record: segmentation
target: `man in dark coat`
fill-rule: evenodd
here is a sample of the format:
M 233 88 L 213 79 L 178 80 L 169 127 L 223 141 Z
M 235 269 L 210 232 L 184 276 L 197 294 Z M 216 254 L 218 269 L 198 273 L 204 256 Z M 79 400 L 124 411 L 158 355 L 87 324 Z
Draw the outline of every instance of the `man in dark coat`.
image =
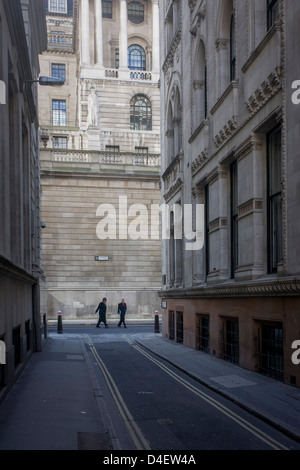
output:
M 120 320 L 118 326 L 119 327 L 121 327 L 122 322 L 123 323 L 125 328 L 127 328 L 126 324 L 125 323 L 125 316 L 127 309 L 126 303 L 124 302 L 124 298 L 123 300 L 122 298 L 121 303 L 118 304 L 118 312 L 120 315 Z
M 106 307 L 107 299 L 105 298 L 103 298 L 102 302 L 100 302 L 96 311 L 95 310 L 95 315 L 99 310 L 99 319 L 97 324 L 96 327 L 99 328 L 101 323 L 104 323 L 106 328 L 108 328 L 108 326 L 106 322 L 106 313 L 107 305 Z

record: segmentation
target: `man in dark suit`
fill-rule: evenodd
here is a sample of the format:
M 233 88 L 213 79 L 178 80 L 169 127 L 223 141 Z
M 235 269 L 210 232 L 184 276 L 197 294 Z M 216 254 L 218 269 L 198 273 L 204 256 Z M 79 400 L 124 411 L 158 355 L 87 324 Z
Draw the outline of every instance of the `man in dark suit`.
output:
M 102 323 L 102 321 L 105 325 L 105 328 L 108 328 L 108 326 L 106 322 L 106 313 L 107 305 L 106 307 L 107 299 L 105 298 L 103 298 L 102 302 L 100 302 L 96 311 L 95 310 L 95 315 L 99 310 L 99 318 L 98 322 L 96 326 L 98 328 L 100 328 L 100 323 Z
M 121 327 L 122 322 L 123 323 L 125 328 L 127 328 L 126 324 L 125 323 L 125 316 L 127 309 L 126 303 L 124 302 L 124 298 L 123 300 L 122 298 L 121 303 L 118 304 L 118 312 L 120 315 L 120 320 L 118 326 L 119 327 Z

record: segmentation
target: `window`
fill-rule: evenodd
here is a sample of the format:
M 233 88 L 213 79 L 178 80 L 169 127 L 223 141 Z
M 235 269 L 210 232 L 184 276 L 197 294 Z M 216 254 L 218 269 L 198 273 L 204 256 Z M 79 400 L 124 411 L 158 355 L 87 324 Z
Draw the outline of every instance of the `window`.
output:
M 53 148 L 56 149 L 67 149 L 67 137 L 62 137 L 54 136 L 53 139 Z
M 115 68 L 118 69 L 119 69 L 119 62 L 120 64 L 119 59 L 119 51 L 116 51 L 115 56 Z
M 206 185 L 205 188 L 205 249 L 206 271 L 206 275 L 207 277 L 210 273 L 210 240 L 209 221 L 209 195 L 210 191 L 209 189 L 209 185 Z
M 196 316 L 197 326 L 197 336 L 196 341 L 197 345 L 197 349 L 205 353 L 209 354 L 210 352 L 210 319 L 208 315 L 202 315 L 200 314 Z
M 238 170 L 237 161 L 231 165 L 231 264 L 231 277 L 234 278 L 234 274 L 238 266 Z
M 179 343 L 183 343 L 183 337 L 184 333 L 183 328 L 183 313 L 181 312 L 176 312 L 176 342 Z
M 112 0 L 102 0 L 102 16 L 103 18 L 112 19 Z
M 239 364 L 239 320 L 237 319 L 227 318 L 229 319 L 223 319 L 222 338 L 222 344 L 223 358 L 224 360 L 235 364 Z
M 110 145 L 106 145 L 106 151 L 110 153 L 116 153 L 120 152 L 120 147 L 118 146 Z
M 136 70 L 145 71 L 146 69 L 146 55 L 144 50 L 141 46 L 137 45 L 130 45 L 128 49 L 128 68 L 131 70 Z
M 144 5 L 141 3 L 137 1 L 133 1 L 128 4 L 128 19 L 132 22 L 136 24 L 141 24 L 144 20 Z
M 135 147 L 135 149 L 136 153 L 141 154 L 148 154 L 148 147 Z
M 49 12 L 62 13 L 67 13 L 67 0 L 49 0 L 48 5 Z
M 230 32 L 230 80 L 233 81 L 236 79 L 236 53 L 235 32 L 235 23 L 234 12 L 233 12 L 231 17 Z
M 53 100 L 52 103 L 52 122 L 53 126 L 66 126 L 66 101 L 62 100 Z
M 66 68 L 65 64 L 53 64 L 52 63 L 51 68 L 52 77 L 62 79 L 60 80 L 66 81 Z
M 267 21 L 268 29 L 270 29 L 278 17 L 279 15 L 279 1 L 277 0 L 267 0 Z
M 257 353 L 259 361 L 259 372 L 263 374 L 271 377 L 276 380 L 283 380 L 283 327 L 282 323 L 270 323 L 272 322 L 258 325 L 256 341 L 257 347 Z
M 130 105 L 130 126 L 132 130 L 152 130 L 152 115 L 151 104 L 148 98 L 143 95 L 137 95 L 132 98 Z
M 281 173 L 281 127 L 278 127 L 267 135 L 267 156 L 268 166 L 267 170 L 268 178 L 268 265 L 269 273 L 276 273 L 282 257 L 282 199 L 281 184 L 282 180 Z

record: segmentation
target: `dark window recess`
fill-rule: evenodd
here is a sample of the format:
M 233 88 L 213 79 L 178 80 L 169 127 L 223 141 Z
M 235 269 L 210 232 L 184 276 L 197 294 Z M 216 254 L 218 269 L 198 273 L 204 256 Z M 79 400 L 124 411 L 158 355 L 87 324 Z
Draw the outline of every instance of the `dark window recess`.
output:
M 0 391 L 5 385 L 5 365 L 0 363 Z M 4 336 L 0 337 L 0 340 L 4 342 L 4 337 L 2 337 Z
M 181 312 L 177 312 L 176 315 L 176 339 L 177 343 L 183 343 L 183 313 Z
M 173 341 L 175 340 L 175 316 L 174 312 L 169 312 L 169 339 Z
M 14 329 L 13 328 L 12 340 L 14 348 L 14 352 L 15 366 L 16 368 L 21 362 L 21 341 L 20 330 L 20 326 Z
M 268 269 L 269 273 L 276 273 L 278 270 L 278 265 L 282 260 L 283 253 L 282 252 L 282 172 L 281 143 L 281 127 L 278 127 L 267 135 L 267 155 L 268 165 L 267 169 L 268 179 L 267 183 L 268 189 Z
M 223 324 L 222 333 L 222 344 L 223 358 L 224 360 L 235 364 L 239 364 L 239 324 L 238 319 L 225 319 Z
M 267 0 L 267 22 L 268 30 L 272 27 L 279 15 L 280 9 L 279 0 Z
M 210 354 L 210 321 L 209 316 L 199 315 L 197 317 L 197 349 L 205 353 Z
M 276 380 L 283 381 L 283 328 L 281 323 L 269 325 L 265 324 L 258 328 L 257 345 L 257 352 L 259 359 L 259 372 Z
M 210 273 L 210 242 L 209 221 L 209 187 L 207 184 L 205 187 L 205 254 L 206 274 L 207 277 Z
M 31 347 L 31 335 L 30 324 L 30 320 L 29 320 L 25 322 L 25 327 L 26 341 L 26 345 L 27 351 L 30 351 Z
M 234 278 L 236 270 L 238 266 L 238 170 L 237 161 L 231 165 L 231 277 Z
M 235 21 L 234 12 L 231 17 L 230 34 L 230 80 L 233 81 L 236 79 L 236 51 L 235 30 Z

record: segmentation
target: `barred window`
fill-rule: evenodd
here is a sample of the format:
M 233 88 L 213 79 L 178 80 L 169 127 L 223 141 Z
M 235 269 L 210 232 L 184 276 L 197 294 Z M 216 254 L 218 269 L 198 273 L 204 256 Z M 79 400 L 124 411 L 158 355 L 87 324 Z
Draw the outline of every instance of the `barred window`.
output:
M 144 5 L 141 3 L 137 1 L 133 1 L 128 4 L 128 19 L 132 22 L 136 24 L 141 24 L 144 20 Z
M 130 105 L 130 125 L 132 130 L 152 130 L 152 113 L 151 104 L 148 98 L 143 95 L 137 95 L 132 98 Z
M 131 70 L 136 70 L 145 71 L 146 69 L 146 55 L 144 49 L 140 46 L 135 44 L 128 47 L 128 68 Z

